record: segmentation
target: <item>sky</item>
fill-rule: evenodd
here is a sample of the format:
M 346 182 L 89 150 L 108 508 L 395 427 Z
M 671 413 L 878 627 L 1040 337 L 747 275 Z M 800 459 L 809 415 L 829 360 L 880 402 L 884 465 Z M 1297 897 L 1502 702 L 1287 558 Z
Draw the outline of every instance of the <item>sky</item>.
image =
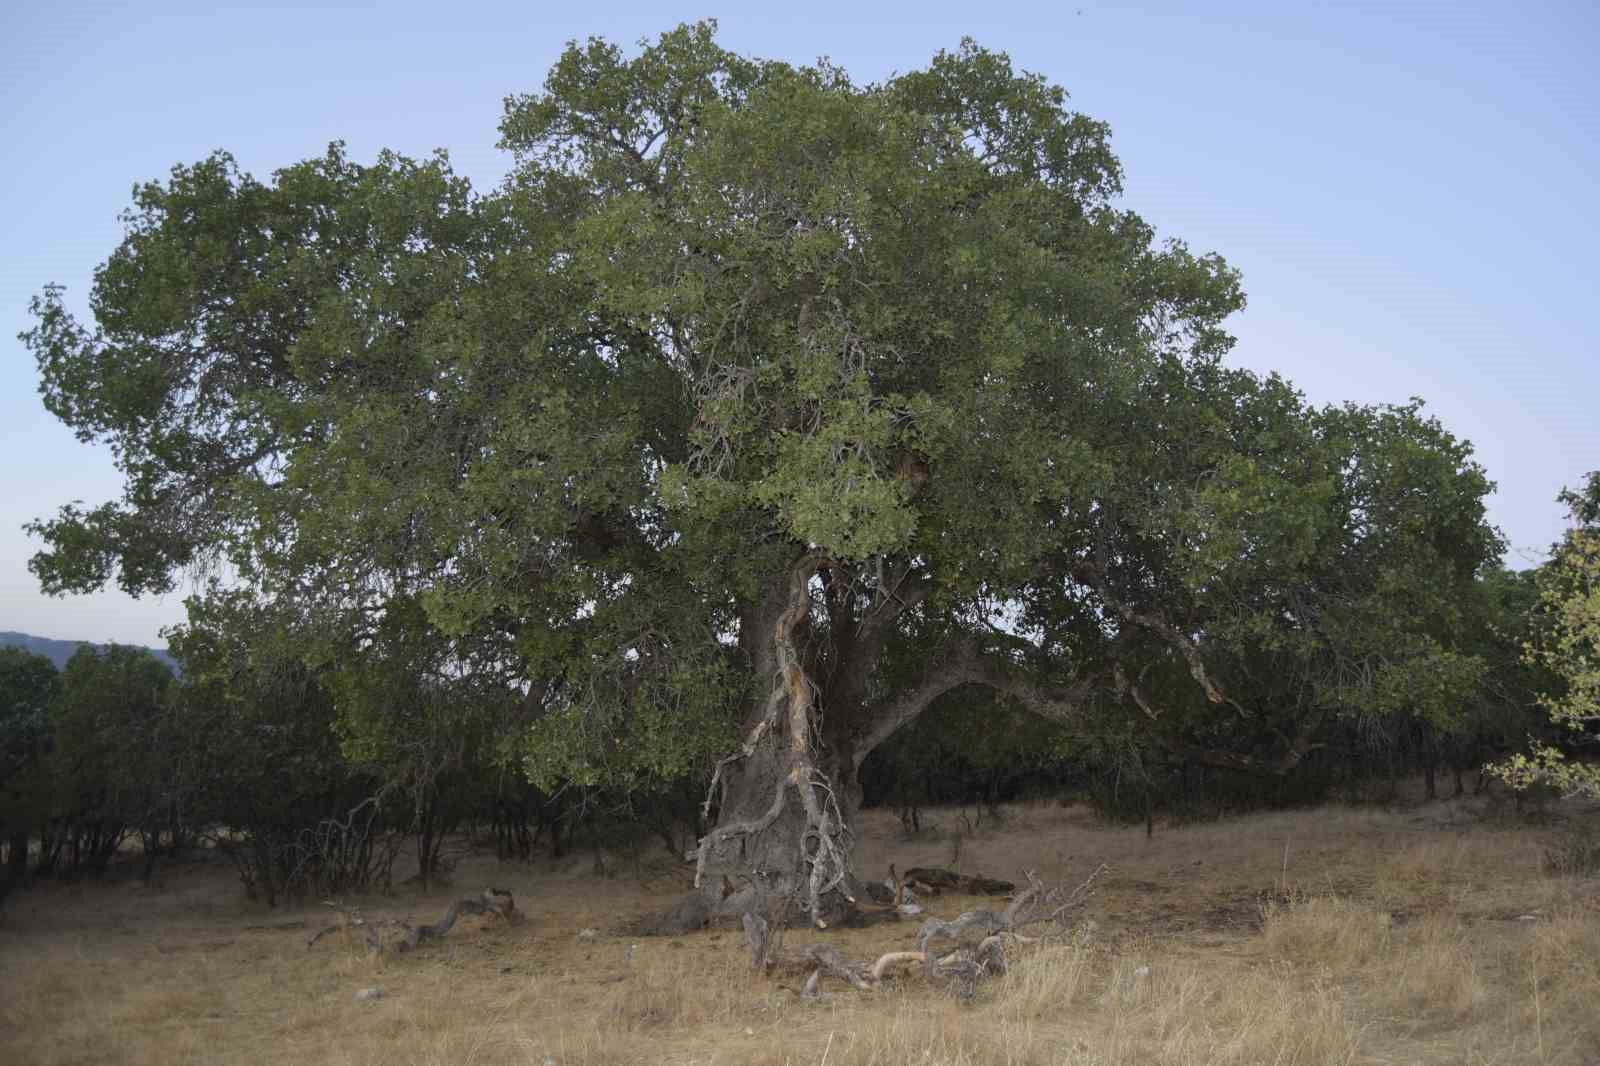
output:
M 8 158 L 0 168 L 0 628 L 56 638 L 160 644 L 159 629 L 183 620 L 183 594 L 135 601 L 117 593 L 54 599 L 42 596 L 25 563 L 40 546 L 21 527 L 76 499 L 92 505 L 120 496 L 121 480 L 106 449 L 80 443 L 39 404 L 35 364 L 14 335 L 29 326 L 28 300 L 48 282 L 66 285 L 68 306 L 83 314 L 93 270 L 117 245 L 132 186 L 224 147 L 260 179 L 341 139 L 361 162 L 387 147 L 414 156 L 447 147 L 457 170 L 485 189 L 503 177 L 509 160 L 494 147 L 504 96 L 537 90 L 567 40 L 597 35 L 626 46 L 685 21 L 717 17 L 723 46 L 748 55 L 808 63 L 825 54 L 863 83 L 915 68 L 969 36 L 1068 89 L 1074 108 L 1109 123 L 1127 176 L 1123 205 L 1198 252 L 1217 251 L 1242 272 L 1250 306 L 1231 321 L 1235 365 L 1284 374 L 1315 404 L 1424 401 L 1498 482 L 1489 517 L 1509 537 L 1511 565 L 1535 563 L 1564 527 L 1555 493 L 1600 465 L 1600 346 L 1596 174 L 1600 174 L 1600 6 L 1593 3 L 1095 3 L 831 3 L 561 3 L 164 3 L 7 4 L 0 12 L 0 141 Z

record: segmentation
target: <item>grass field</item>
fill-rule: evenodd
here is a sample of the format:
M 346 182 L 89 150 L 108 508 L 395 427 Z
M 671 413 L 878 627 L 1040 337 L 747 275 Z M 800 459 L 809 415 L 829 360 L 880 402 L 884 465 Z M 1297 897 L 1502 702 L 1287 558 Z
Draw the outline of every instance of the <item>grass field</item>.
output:
M 1057 941 L 1014 948 L 1011 971 L 966 1004 L 908 974 L 872 994 L 825 982 L 822 1000 L 802 999 L 795 984 L 754 975 L 740 935 L 718 930 L 674 939 L 635 940 L 612 933 L 623 921 L 663 905 L 683 888 L 684 869 L 659 851 L 631 857 L 589 851 L 524 867 L 472 852 L 457 865 L 452 888 L 363 900 L 366 914 L 432 922 L 450 899 L 493 885 L 512 888 L 529 920 L 516 926 L 473 918 L 414 953 L 376 959 L 342 933 L 305 946 L 330 913 L 316 904 L 271 910 L 246 901 L 227 866 L 169 867 L 160 883 L 45 885 L 10 900 L 0 918 L 0 1062 L 11 1064 L 191 1063 L 476 1064 L 973 1064 L 1483 1064 L 1600 1062 L 1600 877 L 1548 872 L 1546 851 L 1600 814 L 1574 806 L 1535 826 L 1467 799 L 1380 809 L 1332 807 L 1155 830 L 1105 826 L 1079 807 L 1020 806 L 970 829 L 957 811 L 932 812 L 933 828 L 909 840 L 887 811 L 864 816 L 858 867 L 878 875 L 889 865 L 941 865 L 1016 880 L 1024 869 L 1073 884 L 1102 861 L 1111 867 L 1075 926 Z M 858 959 L 911 945 L 915 921 L 861 930 L 787 934 L 791 949 L 821 937 Z M 983 901 L 945 896 L 924 902 L 946 919 Z M 358 1001 L 356 991 L 377 986 L 383 997 Z

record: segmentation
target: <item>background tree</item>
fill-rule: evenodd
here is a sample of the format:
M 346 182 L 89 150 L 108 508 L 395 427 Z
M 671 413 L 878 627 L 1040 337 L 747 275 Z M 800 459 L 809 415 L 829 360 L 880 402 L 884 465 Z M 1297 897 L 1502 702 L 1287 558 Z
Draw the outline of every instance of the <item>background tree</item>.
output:
M 1589 475 L 1582 493 L 1566 490 L 1557 498 L 1569 507 L 1572 525 L 1537 575 L 1539 610 L 1536 634 L 1526 646 L 1526 661 L 1548 671 L 1558 682 L 1538 698 L 1563 740 L 1592 739 L 1587 733 L 1600 718 L 1600 471 Z M 1499 768 L 1503 777 L 1516 788 L 1544 782 L 1566 793 L 1600 797 L 1600 766 L 1574 762 L 1555 743 L 1535 743 L 1530 753 L 1518 753 Z
M 351 164 L 339 148 L 257 183 L 220 155 L 137 190 L 124 242 L 97 274 L 91 332 L 47 289 L 25 340 L 38 358 L 46 404 L 85 438 L 111 441 L 128 478 L 123 500 L 37 524 L 49 547 L 32 564 L 47 589 L 165 589 L 176 570 L 217 552 L 263 591 L 366 628 L 419 607 L 456 662 L 523 697 L 526 768 L 535 778 L 626 790 L 709 767 L 715 825 L 701 840 L 697 877 L 709 903 L 735 914 L 763 892 L 794 900 L 816 921 L 851 904 L 850 824 L 866 756 L 945 694 L 973 685 L 1073 729 L 1114 713 L 1190 758 L 1248 770 L 1284 771 L 1314 745 L 1302 724 L 1381 686 L 1383 663 L 1450 664 L 1434 615 L 1498 546 L 1482 519 L 1487 482 L 1463 445 L 1411 408 L 1309 410 L 1288 384 L 1224 367 L 1226 317 L 1244 304 L 1236 275 L 1219 257 L 1195 255 L 1115 204 L 1122 180 L 1105 125 L 1067 109 L 1065 93 L 971 43 L 883 84 L 857 85 L 839 68 L 749 60 L 718 47 L 710 23 L 667 32 L 632 58 L 598 39 L 568 47 L 539 93 L 509 99 L 500 131 L 516 165 L 502 189 L 477 196 L 438 158 Z M 1239 697 L 1251 663 L 1287 662 L 1296 699 L 1286 711 Z M 1213 746 L 1242 732 L 1264 742 L 1243 750 Z
M 337 726 L 347 760 L 378 777 L 383 793 L 394 793 L 392 820 L 409 827 L 415 840 L 419 879 L 426 886 L 440 871 L 440 852 L 446 835 L 467 818 L 479 814 L 482 782 L 494 776 L 497 732 L 515 712 L 519 701 L 492 669 L 476 669 L 454 657 L 455 643 L 442 635 L 428 621 L 419 603 L 394 597 L 388 603 L 381 619 L 372 630 L 345 636 L 342 651 L 330 655 L 329 682 L 337 711 Z
M 296 637 L 308 624 L 285 605 L 263 605 L 247 592 L 213 590 L 188 602 L 189 622 L 168 632 L 172 652 L 184 666 L 184 686 L 178 698 L 182 728 L 177 757 L 195 825 L 219 832 L 220 845 L 232 857 L 248 894 L 274 904 L 282 894 L 317 887 L 338 891 L 363 888 L 386 875 L 391 852 L 378 838 L 386 828 L 379 810 L 363 807 L 382 783 L 347 760 L 340 748 L 335 706 L 325 674 L 306 662 L 303 642 Z
M 0 866 L 0 900 L 20 884 L 27 874 L 31 839 L 40 835 L 47 812 L 44 807 L 38 766 L 47 753 L 51 708 L 59 693 L 59 673 L 49 659 L 17 648 L 0 648 L 0 842 L 5 846 L 5 860 Z
M 168 712 L 172 670 L 143 649 L 112 645 L 100 650 L 84 644 L 61 671 L 60 688 L 50 713 L 50 750 L 41 767 L 51 819 L 42 832 L 40 873 L 101 874 L 128 834 L 140 835 L 147 859 L 155 855 L 161 833 L 173 824 L 177 790 L 172 756 L 174 733 Z

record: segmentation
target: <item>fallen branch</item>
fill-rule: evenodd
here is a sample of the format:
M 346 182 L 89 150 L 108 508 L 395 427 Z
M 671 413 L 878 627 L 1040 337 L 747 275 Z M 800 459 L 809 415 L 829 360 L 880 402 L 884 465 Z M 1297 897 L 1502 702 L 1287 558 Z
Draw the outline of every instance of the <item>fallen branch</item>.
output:
M 401 953 L 411 951 L 427 940 L 442 937 L 447 934 L 461 915 L 488 914 L 502 918 L 509 924 L 519 923 L 525 917 L 516 908 L 513 894 L 508 889 L 488 888 L 478 897 L 461 898 L 452 903 L 438 922 L 416 927 L 394 919 L 369 920 L 363 916 L 359 907 L 334 901 L 324 901 L 326 905 L 340 911 L 341 920 L 323 928 L 308 939 L 307 948 L 312 947 L 324 937 L 341 930 L 359 930 L 370 953 L 379 954 L 389 947 Z M 390 944 L 386 944 L 380 931 L 397 930 L 400 935 Z
M 461 898 L 452 903 L 441 920 L 433 924 L 414 927 L 402 926 L 408 931 L 396 949 L 401 952 L 413 950 L 426 940 L 443 937 L 453 926 L 458 917 L 463 914 L 493 914 L 505 919 L 508 924 L 515 924 L 521 921 L 523 916 L 516 909 L 513 894 L 508 890 L 489 888 L 479 897 Z
M 893 968 L 909 964 L 920 965 L 926 978 L 945 981 L 963 998 L 974 996 L 979 979 L 1007 973 L 1006 942 L 1037 942 L 1019 931 L 1026 927 L 1047 922 L 1062 924 L 1067 913 L 1082 906 L 1092 896 L 1094 883 L 1109 869 L 1103 863 L 1075 888 L 1047 888 L 1031 870 L 1025 874 L 1029 886 L 1015 896 L 1003 912 L 981 909 L 966 912 L 950 922 L 932 918 L 919 928 L 916 950 L 891 951 L 869 963 L 848 961 L 829 945 L 812 945 L 794 954 L 778 952 L 772 927 L 765 917 L 746 911 L 742 920 L 755 969 L 770 974 L 808 974 L 801 994 L 808 997 L 818 996 L 823 975 L 834 977 L 862 991 L 876 990 Z M 982 934 L 976 944 L 964 944 L 940 957 L 928 947 L 936 939 L 961 939 L 974 931 Z
M 308 939 L 307 948 L 312 947 L 327 935 L 343 930 L 360 930 L 370 952 L 376 953 L 382 951 L 382 945 L 375 928 L 368 923 L 361 913 L 359 907 L 331 901 L 324 901 L 324 905 L 334 908 L 340 912 L 341 920 L 322 928 Z
M 1016 888 L 1015 883 L 978 876 L 960 875 L 942 868 L 918 868 L 907 869 L 901 880 L 906 886 L 929 895 L 947 891 L 976 895 L 1002 896 L 1012 894 Z M 890 877 L 894 876 L 893 865 Z

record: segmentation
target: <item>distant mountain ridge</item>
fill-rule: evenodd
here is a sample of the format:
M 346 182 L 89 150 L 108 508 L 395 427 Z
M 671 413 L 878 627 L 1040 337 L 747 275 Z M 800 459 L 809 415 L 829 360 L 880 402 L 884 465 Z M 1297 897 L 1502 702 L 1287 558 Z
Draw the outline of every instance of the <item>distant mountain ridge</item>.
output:
M 16 646 L 50 659 L 59 671 L 81 646 L 86 644 L 99 650 L 110 644 L 87 641 L 57 640 L 11 631 L 0 631 L 0 646 Z M 172 669 L 175 673 L 179 673 L 179 665 L 166 649 L 149 648 L 139 645 L 126 645 L 141 648 L 149 652 Z

